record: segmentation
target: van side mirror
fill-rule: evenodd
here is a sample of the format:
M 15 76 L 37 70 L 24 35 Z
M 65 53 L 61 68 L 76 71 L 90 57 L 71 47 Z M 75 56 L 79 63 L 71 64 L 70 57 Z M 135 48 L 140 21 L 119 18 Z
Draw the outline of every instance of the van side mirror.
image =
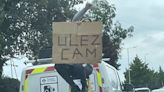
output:
M 123 84 L 123 91 L 128 92 L 134 92 L 134 86 L 131 84 Z

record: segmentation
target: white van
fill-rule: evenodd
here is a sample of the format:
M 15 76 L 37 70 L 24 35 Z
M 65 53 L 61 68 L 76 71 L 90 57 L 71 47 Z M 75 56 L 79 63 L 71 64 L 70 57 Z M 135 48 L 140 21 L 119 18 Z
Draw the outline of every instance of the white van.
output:
M 69 85 L 58 73 L 54 67 L 54 64 L 46 64 L 42 65 L 38 65 L 29 67 L 24 69 L 22 73 L 20 88 L 20 91 L 18 92 L 71 92 L 70 89 Z M 93 64 L 93 71 L 91 75 L 89 76 L 88 85 L 88 92 L 122 92 L 121 85 L 120 81 L 119 76 L 116 69 L 110 65 L 103 61 L 99 64 Z M 74 80 L 77 85 L 81 88 L 81 85 L 80 80 Z

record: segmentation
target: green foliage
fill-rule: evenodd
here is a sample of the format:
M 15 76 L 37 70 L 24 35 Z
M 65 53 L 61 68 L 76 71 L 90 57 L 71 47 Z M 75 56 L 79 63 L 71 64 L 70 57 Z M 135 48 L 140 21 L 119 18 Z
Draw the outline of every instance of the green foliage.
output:
M 1 12 L 0 17 L 0 45 L 0 59 L 3 66 L 5 56 L 14 57 L 15 54 L 25 54 L 30 58 L 37 58 L 40 50 L 52 46 L 52 22 L 65 21 L 70 21 L 76 12 L 74 6 L 78 4 L 83 3 L 83 0 L 0 0 L 3 2 L 0 7 Z M 104 25 L 103 45 L 103 49 L 104 57 L 106 58 L 110 58 L 110 61 L 106 61 L 117 68 L 118 68 L 117 59 L 118 61 L 120 49 L 120 45 L 123 39 L 124 39 L 133 31 L 133 27 L 126 29 L 122 28 L 121 24 L 118 22 L 114 24 L 112 20 L 115 16 L 115 9 L 114 5 L 110 5 L 106 2 L 102 2 L 97 3 L 98 8 L 89 12 L 91 13 L 86 16 L 88 17 L 93 21 L 102 21 Z M 2 61 L 3 58 L 3 63 Z
M 104 1 L 97 2 L 96 7 L 97 5 L 97 8 L 88 12 L 90 13 L 85 17 L 88 17 L 90 20 L 95 21 L 100 21 L 102 22 L 104 27 L 103 34 L 103 52 L 104 56 L 102 57 L 106 58 L 110 58 L 109 62 L 108 60 L 107 62 L 117 68 L 121 65 L 116 63 L 118 62 L 117 61 L 119 57 L 119 54 L 121 50 L 120 44 L 121 46 L 122 40 L 123 40 L 129 36 L 133 36 L 130 34 L 132 33 L 134 29 L 133 26 L 129 27 L 128 29 L 122 28 L 121 24 L 119 22 L 113 23 L 113 19 L 114 19 L 116 15 L 115 10 L 116 12 L 116 9 L 114 5 L 110 5 L 107 1 L 104 0 Z
M 4 0 L 0 0 L 0 26 L 3 21 L 5 15 L 3 9 L 4 11 Z
M 13 56 L 16 53 L 27 54 L 27 52 L 31 54 L 28 54 L 33 56 L 31 57 L 37 57 L 40 49 L 45 48 L 43 47 L 48 47 L 52 46 L 52 31 L 51 27 L 53 22 L 63 21 L 70 20 L 73 16 L 75 12 L 73 8 L 74 5 L 83 2 L 80 0 L 60 0 L 62 1 L 56 0 L 10 0 L 5 2 L 5 7 L 4 11 L 6 12 L 6 15 L 3 22 L 0 26 L 1 26 L 1 31 L 4 35 L 5 41 L 5 47 L 2 55 L 6 56 L 7 55 Z
M 159 73 L 158 74 L 159 82 L 158 82 L 161 87 L 163 87 L 164 85 L 164 71 L 161 66 L 160 68 L 159 66 Z
M 16 41 L 18 34 L 17 30 L 12 30 L 11 32 L 11 27 L 12 29 L 13 25 L 9 25 L 13 22 L 12 16 L 8 16 L 12 13 L 10 12 L 14 9 L 11 7 L 15 6 L 15 4 L 19 1 L 17 0 L 0 0 L 0 77 L 2 74 L 2 69 L 3 69 L 2 67 L 6 60 L 7 59 L 3 57 L 5 56 L 9 56 L 7 55 L 13 56 L 14 53 L 12 52 L 15 52 L 13 48 L 14 46 L 14 44 Z
M 159 88 L 163 86 L 161 84 L 163 80 L 162 78 L 164 78 L 164 73 L 161 67 L 159 71 L 160 72 L 155 72 L 155 71 L 148 68 L 148 64 L 145 63 L 140 59 L 138 57 L 137 55 L 133 61 L 134 62 L 130 65 L 131 83 L 136 87 L 148 87 L 152 89 Z M 125 79 L 126 77 L 125 83 L 128 83 L 129 82 L 128 78 L 129 80 L 128 71 L 130 70 L 125 70 L 127 71 L 123 74 L 125 74 Z

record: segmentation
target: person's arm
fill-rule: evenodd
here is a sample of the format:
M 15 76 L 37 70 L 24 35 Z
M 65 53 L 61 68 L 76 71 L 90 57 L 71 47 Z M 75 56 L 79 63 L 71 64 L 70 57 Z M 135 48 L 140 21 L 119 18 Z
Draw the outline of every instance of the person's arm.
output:
M 85 8 L 82 9 L 82 10 L 75 14 L 75 15 L 72 20 L 73 21 L 79 21 L 82 17 L 87 11 L 89 9 L 93 6 L 91 5 L 93 4 L 87 3 L 85 7 Z

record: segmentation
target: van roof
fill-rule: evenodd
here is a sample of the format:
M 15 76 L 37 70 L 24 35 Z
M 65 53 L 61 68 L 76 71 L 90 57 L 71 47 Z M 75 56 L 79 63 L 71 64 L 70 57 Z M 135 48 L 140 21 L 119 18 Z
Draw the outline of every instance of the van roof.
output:
M 36 68 L 45 67 L 55 66 L 53 65 L 55 64 L 42 64 L 44 65 L 40 65 L 30 66 L 24 69 L 24 70 L 28 70 Z
M 115 70 L 116 70 L 116 68 L 102 60 L 102 63 L 107 66 Z
M 24 70 L 34 69 L 34 68 L 47 67 L 54 66 L 56 64 L 50 63 L 48 64 L 44 64 L 31 66 L 26 67 Z M 116 70 L 116 68 L 115 68 L 111 65 L 107 63 L 102 60 L 101 64 L 102 63 L 105 65 L 110 67 L 111 68 Z

